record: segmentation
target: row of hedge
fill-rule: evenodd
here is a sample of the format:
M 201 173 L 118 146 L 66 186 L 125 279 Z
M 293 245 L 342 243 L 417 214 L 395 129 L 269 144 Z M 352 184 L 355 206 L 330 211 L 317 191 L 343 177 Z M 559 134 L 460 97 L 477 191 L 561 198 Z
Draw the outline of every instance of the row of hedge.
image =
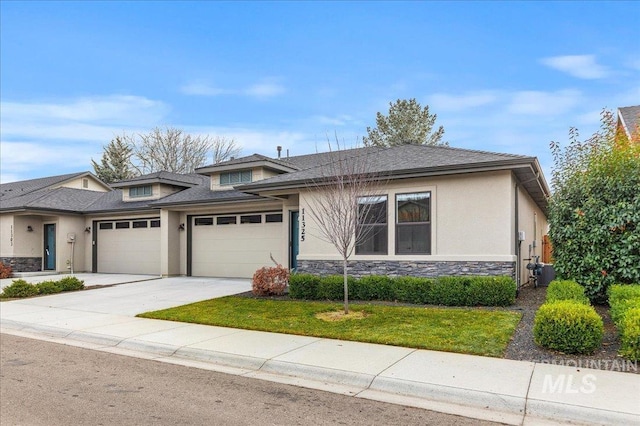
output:
M 533 332 L 535 343 L 540 346 L 570 354 L 588 354 L 592 353 L 601 346 L 604 332 L 603 320 L 591 305 L 584 292 L 584 288 L 574 281 L 562 280 L 554 280 L 548 286 L 545 303 L 541 305 L 535 315 Z
M 84 281 L 70 275 L 59 280 L 48 280 L 35 284 L 31 284 L 22 279 L 13 280 L 12 284 L 4 288 L 3 292 L 0 295 L 1 298 L 21 298 L 30 297 L 38 295 L 43 295 L 52 294 L 69 291 L 74 291 L 84 289 Z
M 455 276 L 435 278 L 408 277 L 404 276 L 392 277 L 377 275 L 370 275 L 358 279 L 348 276 L 348 297 L 352 300 L 370 301 L 374 300 L 402 302 L 406 303 L 454 306 L 507 306 L 515 303 L 516 289 L 516 283 L 512 278 L 501 276 L 497 277 L 481 276 Z M 309 274 L 293 274 L 289 280 L 289 296 L 294 299 L 319 300 L 342 300 L 344 296 L 343 283 L 343 275 L 318 276 Z
M 634 361 L 640 360 L 640 285 L 636 284 L 629 285 L 611 285 L 608 291 L 610 309 L 610 313 L 612 320 L 617 326 L 621 342 L 620 355 Z

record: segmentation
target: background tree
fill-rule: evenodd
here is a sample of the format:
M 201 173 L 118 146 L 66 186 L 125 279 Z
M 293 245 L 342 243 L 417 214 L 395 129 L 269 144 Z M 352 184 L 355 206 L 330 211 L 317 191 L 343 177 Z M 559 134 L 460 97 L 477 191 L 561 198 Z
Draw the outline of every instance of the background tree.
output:
M 191 173 L 197 168 L 206 164 L 208 151 L 213 147 L 209 136 L 193 136 L 185 133 L 180 129 L 169 127 L 162 128 L 156 127 L 148 133 L 138 135 L 137 139 L 133 142 L 135 162 L 137 168 L 141 174 L 145 174 L 160 171 L 165 171 L 177 173 Z
M 242 149 L 233 138 L 229 138 L 222 136 L 216 136 L 211 139 L 211 144 L 213 155 L 213 163 L 216 164 L 230 159 L 234 157 L 238 157 L 241 153 Z
M 310 215 L 318 226 L 319 234 L 315 236 L 333 245 L 341 256 L 343 265 L 344 313 L 349 314 L 348 285 L 348 260 L 353 253 L 356 245 L 362 242 L 370 235 L 371 227 L 359 227 L 360 219 L 376 214 L 375 203 L 359 203 L 360 197 L 375 197 L 380 195 L 381 188 L 384 183 L 379 173 L 371 173 L 371 166 L 375 156 L 376 149 L 340 149 L 340 145 L 336 137 L 336 150 L 331 152 L 331 161 L 318 167 L 319 176 L 308 183 L 307 187 L 310 191 L 307 209 Z
M 131 162 L 131 158 L 133 154 L 133 148 L 129 143 L 126 136 L 116 136 L 108 145 L 103 147 L 103 152 L 100 164 L 92 159 L 92 165 L 97 176 L 106 183 L 112 183 L 118 181 L 129 179 L 137 175 L 137 171 L 134 168 Z
M 430 114 L 428 105 L 422 108 L 415 98 L 407 100 L 398 100 L 390 104 L 389 115 L 385 116 L 379 111 L 376 116 L 376 129 L 367 127 L 368 135 L 363 138 L 364 146 L 391 146 L 408 144 L 423 145 L 449 145 L 442 141 L 444 130 L 443 126 L 432 132 L 437 116 L 436 114 Z
M 554 165 L 552 172 L 552 183 L 554 190 L 549 206 L 550 236 L 554 250 L 554 267 L 559 277 L 575 280 L 585 287 L 585 291 L 592 301 L 601 302 L 605 300 L 608 286 L 613 283 L 640 283 L 640 142 L 637 134 L 630 140 L 617 133 L 614 115 L 606 110 L 602 112 L 601 129 L 586 141 L 580 141 L 578 132 L 574 127 L 570 131 L 570 143 L 563 149 L 557 141 L 551 143 Z

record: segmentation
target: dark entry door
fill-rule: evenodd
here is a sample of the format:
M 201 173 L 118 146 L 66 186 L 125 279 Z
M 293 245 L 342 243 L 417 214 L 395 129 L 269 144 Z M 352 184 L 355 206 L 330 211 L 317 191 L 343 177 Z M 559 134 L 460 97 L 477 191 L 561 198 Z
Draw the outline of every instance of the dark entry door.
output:
M 55 224 L 44 224 L 44 255 L 43 270 L 56 270 L 56 235 Z
M 293 270 L 297 269 L 297 258 L 299 251 L 299 211 L 292 211 L 290 214 L 290 257 L 290 269 Z

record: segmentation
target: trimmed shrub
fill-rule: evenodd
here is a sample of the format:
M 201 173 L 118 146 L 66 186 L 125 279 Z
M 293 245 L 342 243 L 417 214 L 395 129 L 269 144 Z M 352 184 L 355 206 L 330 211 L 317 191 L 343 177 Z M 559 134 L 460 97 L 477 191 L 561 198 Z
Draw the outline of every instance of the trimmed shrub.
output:
M 568 280 L 554 280 L 548 285 L 546 296 L 546 302 L 551 302 L 565 300 L 572 300 L 586 305 L 590 305 L 589 299 L 586 297 L 584 287 L 574 281 Z
M 289 296 L 294 299 L 299 299 L 314 300 L 318 299 L 318 290 L 320 283 L 320 277 L 312 274 L 292 274 L 289 279 Z
M 602 318 L 598 315 L 594 308 L 572 300 L 561 300 L 563 301 L 548 302 L 543 304 L 536 313 L 533 331 L 535 343 L 540 346 L 570 354 L 591 354 L 601 345 L 604 331 Z
M 636 298 L 640 298 L 640 285 L 636 284 L 616 284 L 609 287 L 608 292 L 608 298 L 610 306 L 612 306 L 617 302 L 621 300 Z
M 81 290 L 85 288 L 84 281 L 77 278 L 73 276 L 67 276 L 57 281 L 57 282 L 62 292 L 70 291 L 74 291 Z
M 343 275 L 330 275 L 321 278 L 318 290 L 318 299 L 337 300 L 342 300 L 344 297 L 344 279 Z M 349 298 L 351 298 L 355 279 L 349 276 L 347 279 L 349 290 Z
M 252 283 L 252 291 L 254 295 L 263 296 L 280 295 L 284 294 L 289 278 L 289 271 L 281 265 L 278 265 L 274 267 L 263 267 L 259 269 L 254 273 Z
M 42 295 L 59 293 L 63 291 L 59 281 L 55 281 L 49 280 L 51 281 L 45 281 L 35 284 L 35 288 L 37 289 L 38 294 L 44 294 Z
M 12 269 L 10 265 L 6 265 L 2 262 L 0 262 L 0 279 L 10 278 L 12 275 Z
M 21 298 L 34 296 L 38 294 L 38 288 L 22 279 L 14 280 L 11 284 L 3 289 L 2 296 L 5 298 Z
M 627 311 L 636 308 L 640 308 L 640 296 L 631 298 L 621 299 L 612 304 L 609 311 L 612 321 L 620 328 L 622 322 L 625 316 Z
M 392 284 L 395 288 L 395 297 L 397 301 L 418 304 L 426 304 L 430 303 L 431 297 L 431 291 L 434 281 L 433 279 L 417 277 L 397 277 L 393 279 Z
M 392 279 L 386 276 L 380 275 L 371 275 L 362 277 L 351 284 L 349 289 L 350 297 L 357 300 L 386 300 L 388 301 L 395 300 L 395 291 L 392 283 Z
M 440 277 L 436 279 L 431 288 L 431 304 L 450 306 L 469 306 L 468 290 L 467 289 L 471 282 L 471 277 L 452 277 Z
M 640 361 L 640 307 L 635 307 L 627 311 L 621 321 L 619 326 L 621 341 L 620 355 L 631 360 L 636 361 Z
M 471 277 L 467 288 L 468 292 L 468 303 L 472 306 L 478 305 L 483 306 L 508 306 L 514 304 L 517 290 L 517 284 L 512 278 L 504 276 L 498 277 Z

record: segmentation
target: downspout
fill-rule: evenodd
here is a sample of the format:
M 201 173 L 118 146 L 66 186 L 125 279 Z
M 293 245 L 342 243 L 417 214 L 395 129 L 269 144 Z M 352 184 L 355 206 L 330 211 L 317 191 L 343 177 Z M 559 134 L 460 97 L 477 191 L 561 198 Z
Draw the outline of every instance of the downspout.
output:
M 519 185 L 516 180 L 515 185 L 515 207 L 514 236 L 516 244 L 515 248 L 517 261 L 516 259 L 516 297 L 518 297 L 521 286 L 521 243 L 519 236 L 519 197 L 518 199 L 519 191 Z

